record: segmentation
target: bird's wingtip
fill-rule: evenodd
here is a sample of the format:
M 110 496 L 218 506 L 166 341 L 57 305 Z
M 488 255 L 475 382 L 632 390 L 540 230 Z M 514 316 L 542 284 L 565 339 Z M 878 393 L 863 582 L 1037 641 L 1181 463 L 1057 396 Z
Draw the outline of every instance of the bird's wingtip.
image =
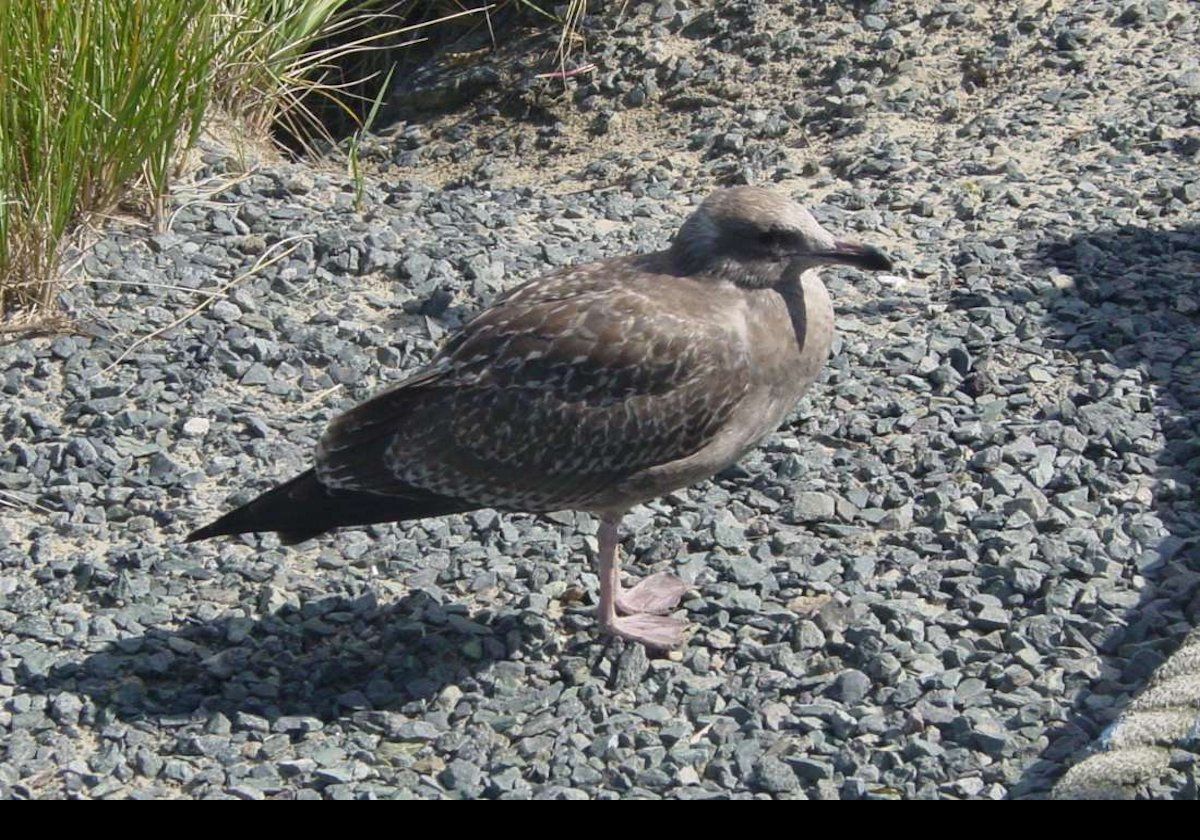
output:
M 184 539 L 184 543 L 191 543 L 231 533 L 229 529 L 225 527 L 228 523 L 228 515 L 213 521 L 202 527 L 192 530 Z
M 205 527 L 194 530 L 187 535 L 184 540 L 185 543 L 192 543 L 206 539 L 214 535 L 210 531 L 210 526 L 205 526 Z

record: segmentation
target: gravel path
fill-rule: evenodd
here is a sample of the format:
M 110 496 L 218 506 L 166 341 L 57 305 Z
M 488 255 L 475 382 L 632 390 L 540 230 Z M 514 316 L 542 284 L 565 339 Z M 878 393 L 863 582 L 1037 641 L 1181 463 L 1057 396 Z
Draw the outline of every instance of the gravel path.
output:
M 1191 2 L 914 3 L 828 4 L 662 0 L 593 24 L 586 57 L 597 69 L 563 83 L 533 78 L 548 67 L 545 39 L 489 63 L 429 72 L 397 102 L 404 120 L 366 145 L 372 176 L 359 212 L 350 181 L 320 169 L 267 165 L 204 200 L 181 191 L 169 234 L 113 223 L 61 295 L 80 331 L 0 346 L 0 797 L 996 798 L 1094 794 L 1196 799 L 1200 728 L 1196 627 L 1200 624 L 1200 18 Z M 187 530 L 302 468 L 327 420 L 427 358 L 445 334 L 498 292 L 548 267 L 663 245 L 691 205 L 715 185 L 770 181 L 812 205 L 823 225 L 888 247 L 904 276 L 828 272 L 841 332 L 830 367 L 784 428 L 734 470 L 627 516 L 624 548 L 639 570 L 671 569 L 697 586 L 684 605 L 696 631 L 681 655 L 659 658 L 594 633 L 594 521 L 570 513 L 541 518 L 482 513 L 352 531 L 287 550 L 270 537 L 184 547 Z M 228 177 L 236 161 L 210 147 L 200 177 Z

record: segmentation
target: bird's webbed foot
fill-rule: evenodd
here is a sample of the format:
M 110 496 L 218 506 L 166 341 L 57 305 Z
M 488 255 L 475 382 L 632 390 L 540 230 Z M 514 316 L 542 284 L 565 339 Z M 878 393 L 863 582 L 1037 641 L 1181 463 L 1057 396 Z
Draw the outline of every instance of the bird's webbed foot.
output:
M 690 587 L 683 580 L 667 572 L 660 572 L 641 580 L 632 588 L 619 590 L 616 596 L 616 606 L 619 611 L 629 615 L 645 614 L 664 615 L 672 611 L 679 603 Z

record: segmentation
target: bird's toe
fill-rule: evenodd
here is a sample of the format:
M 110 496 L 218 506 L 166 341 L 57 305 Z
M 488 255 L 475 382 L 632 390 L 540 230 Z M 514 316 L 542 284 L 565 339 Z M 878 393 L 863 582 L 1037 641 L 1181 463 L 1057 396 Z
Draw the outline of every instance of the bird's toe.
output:
M 667 617 L 645 614 L 636 614 L 616 618 L 604 628 L 606 632 L 637 642 L 651 648 L 668 650 L 680 647 L 684 641 L 685 622 Z
M 640 581 L 630 589 L 622 591 L 617 597 L 616 604 L 618 610 L 629 615 L 642 614 L 654 614 L 661 615 L 671 612 L 679 603 L 690 588 L 683 580 L 667 572 L 659 572 Z

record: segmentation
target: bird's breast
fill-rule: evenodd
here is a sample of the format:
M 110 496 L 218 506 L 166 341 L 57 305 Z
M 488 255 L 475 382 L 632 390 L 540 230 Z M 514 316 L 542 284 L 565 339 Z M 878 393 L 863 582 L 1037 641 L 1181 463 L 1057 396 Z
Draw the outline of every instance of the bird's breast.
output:
M 829 354 L 833 333 L 833 310 L 828 295 L 816 275 L 796 282 L 794 288 L 741 290 L 716 286 L 705 300 L 712 307 L 707 317 L 721 320 L 727 339 L 744 350 L 743 363 L 721 375 L 745 384 L 735 406 L 703 448 L 685 457 L 644 470 L 619 483 L 610 494 L 597 497 L 590 510 L 624 511 L 633 504 L 653 498 L 671 490 L 705 480 L 737 461 L 750 449 L 777 428 L 818 375 Z
M 834 313 L 829 295 L 815 271 L 807 271 L 797 282 L 772 289 L 766 289 L 752 302 L 750 345 L 755 356 L 756 388 L 760 393 L 763 434 L 769 433 L 778 426 L 819 375 L 829 357 L 834 331 Z

